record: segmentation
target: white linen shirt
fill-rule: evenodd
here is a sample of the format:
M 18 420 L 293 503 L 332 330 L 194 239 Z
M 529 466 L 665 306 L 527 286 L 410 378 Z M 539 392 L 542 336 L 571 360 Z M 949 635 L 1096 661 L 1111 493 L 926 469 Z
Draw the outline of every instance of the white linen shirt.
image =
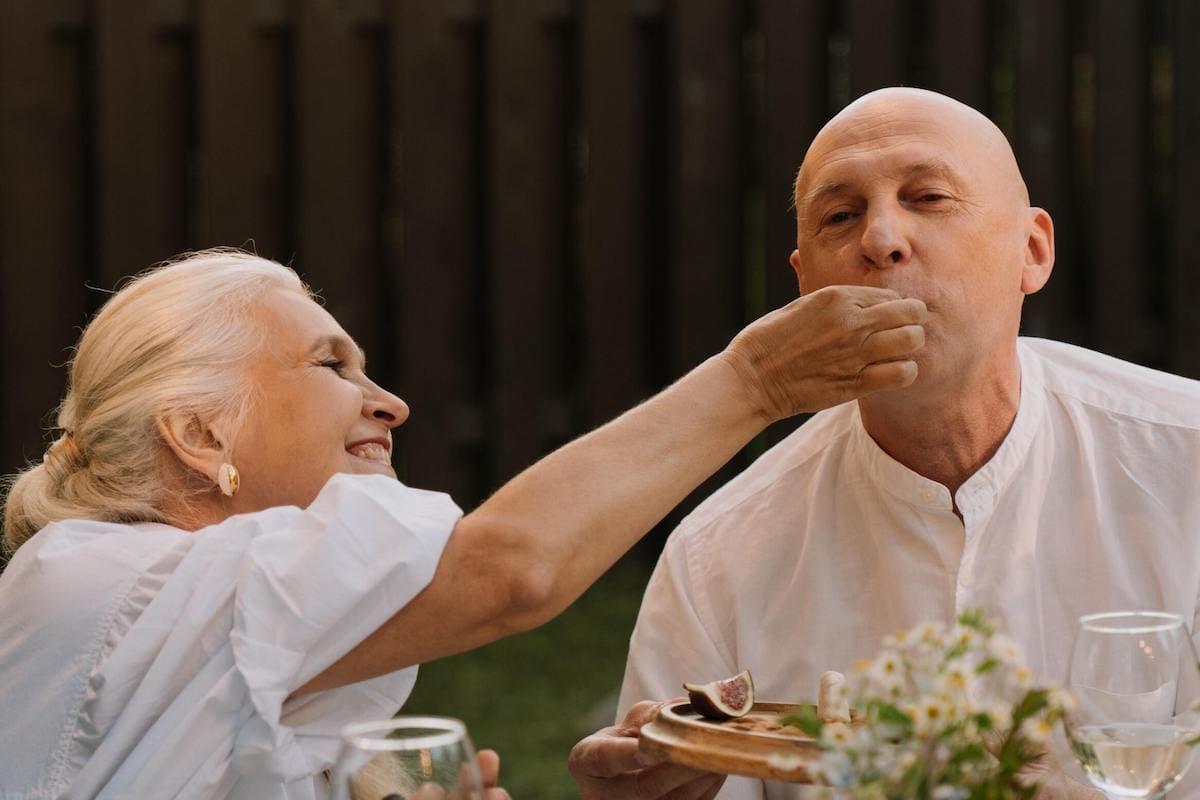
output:
M 264 800 L 308 800 L 329 795 L 322 773 L 336 759 L 340 726 L 360 719 L 389 718 L 407 698 L 416 676 L 416 666 L 360 683 L 287 700 L 288 696 L 380 626 L 430 582 L 444 546 L 462 511 L 445 495 L 407 488 L 390 477 L 335 475 L 308 508 L 280 507 L 238 516 L 192 533 L 161 524 L 121 524 L 76 520 L 52 523 L 19 548 L 0 581 L 0 798 L 252 798 Z
M 853 662 L 879 653 L 882 636 L 928 621 L 950 622 L 966 608 L 985 608 L 1020 645 L 1037 679 L 1062 685 L 1078 616 L 1088 612 L 1157 608 L 1182 614 L 1194 632 L 1200 588 L 1200 384 L 1067 345 L 1033 338 L 1018 342 L 1021 377 L 1020 405 L 1011 430 L 993 457 L 957 490 L 958 520 L 947 488 L 910 470 L 886 455 L 863 429 L 856 402 L 817 415 L 698 507 L 671 535 L 649 584 L 633 636 L 619 706 L 621 715 L 636 701 L 680 696 L 682 681 L 707 682 L 750 668 L 759 699 L 794 702 L 814 699 L 823 670 L 847 671 Z M 718 797 L 724 800 L 797 797 L 798 788 L 731 777 Z

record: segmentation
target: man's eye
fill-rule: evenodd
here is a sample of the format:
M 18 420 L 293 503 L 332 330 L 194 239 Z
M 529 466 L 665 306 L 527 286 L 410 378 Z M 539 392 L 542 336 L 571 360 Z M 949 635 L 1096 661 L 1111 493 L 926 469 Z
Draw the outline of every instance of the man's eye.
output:
M 919 198 L 922 202 L 934 202 L 946 199 L 948 199 L 946 195 L 934 192 L 921 194 Z
M 344 366 L 344 362 L 334 359 L 322 361 L 319 364 L 323 367 L 329 368 L 340 374 L 342 373 Z
M 826 224 L 831 224 L 836 225 L 848 221 L 851 217 L 851 212 L 847 211 L 839 211 L 831 214 L 825 220 Z

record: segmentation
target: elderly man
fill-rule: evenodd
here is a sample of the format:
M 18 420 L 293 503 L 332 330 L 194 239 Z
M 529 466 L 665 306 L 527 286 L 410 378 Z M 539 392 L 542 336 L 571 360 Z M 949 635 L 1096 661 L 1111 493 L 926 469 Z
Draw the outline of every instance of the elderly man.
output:
M 835 116 L 814 139 L 796 181 L 797 247 L 790 258 L 803 293 L 834 284 L 881 285 L 924 300 L 930 310 L 917 381 L 908 388 L 878 394 L 822 412 L 701 505 L 670 537 L 646 593 L 631 645 L 620 705 L 626 722 L 585 739 L 573 750 L 571 767 L 585 797 L 792 798 L 797 788 L 690 772 L 674 765 L 638 763 L 633 736 L 654 710 L 647 702 L 677 696 L 683 680 L 705 682 L 750 668 L 761 698 L 787 701 L 814 697 L 820 673 L 875 655 L 885 634 L 929 620 L 949 622 L 963 609 L 979 606 L 995 616 L 1022 646 L 1035 676 L 1062 683 L 1077 618 L 1087 612 L 1133 608 L 1165 609 L 1196 619 L 1200 583 L 1200 384 L 1062 344 L 1017 337 L 1023 298 L 1044 286 L 1054 261 L 1053 226 L 1046 211 L 1032 206 L 1007 139 L 986 117 L 947 97 L 915 89 L 886 89 L 866 95 Z M 1086 791 L 1060 776 L 1055 781 L 1058 796 Z

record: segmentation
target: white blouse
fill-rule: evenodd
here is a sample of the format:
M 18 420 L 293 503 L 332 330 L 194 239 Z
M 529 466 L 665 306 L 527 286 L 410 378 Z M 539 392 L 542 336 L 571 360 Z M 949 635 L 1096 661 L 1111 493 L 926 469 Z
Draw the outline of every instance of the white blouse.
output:
M 124 525 L 75 519 L 51 524 L 22 545 L 0 578 L 0 798 L 254 798 L 264 800 L 308 800 L 329 794 L 322 772 L 337 758 L 339 727 L 354 720 L 389 717 L 404 703 L 416 678 L 416 666 L 353 685 L 287 700 L 289 694 L 349 651 L 430 583 L 446 541 L 462 512 L 447 495 L 412 489 L 384 476 L 336 475 L 308 508 L 282 507 L 234 517 L 194 533 L 159 524 Z

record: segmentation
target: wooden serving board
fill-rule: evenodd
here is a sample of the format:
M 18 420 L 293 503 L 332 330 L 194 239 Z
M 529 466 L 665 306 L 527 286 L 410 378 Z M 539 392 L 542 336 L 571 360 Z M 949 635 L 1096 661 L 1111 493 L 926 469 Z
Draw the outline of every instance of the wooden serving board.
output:
M 809 768 L 820 756 L 820 748 L 815 740 L 793 728 L 777 730 L 779 717 L 797 713 L 802 705 L 756 701 L 747 716 L 722 722 L 706 720 L 687 703 L 664 706 L 653 721 L 641 729 L 639 747 L 642 751 L 664 755 L 671 762 L 706 771 L 794 783 L 812 783 Z

